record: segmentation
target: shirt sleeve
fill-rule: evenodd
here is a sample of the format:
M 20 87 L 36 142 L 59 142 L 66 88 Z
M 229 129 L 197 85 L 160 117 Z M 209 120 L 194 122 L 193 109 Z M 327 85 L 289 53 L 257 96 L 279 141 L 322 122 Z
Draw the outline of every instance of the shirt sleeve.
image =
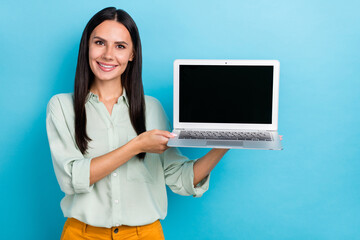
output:
M 173 192 L 178 194 L 187 196 L 192 195 L 195 197 L 200 197 L 209 189 L 210 174 L 204 178 L 201 182 L 194 187 L 194 175 L 193 166 L 196 160 L 189 160 L 187 157 L 183 156 L 178 148 L 170 148 L 160 155 L 163 165 L 165 177 L 165 182 L 170 188 Z M 151 120 L 158 124 L 160 124 L 153 128 L 157 128 L 163 130 L 171 131 L 170 123 L 163 108 L 161 104 L 158 100 L 154 99 L 154 103 L 151 109 Z
M 76 145 L 65 119 L 64 111 L 69 111 L 69 109 L 63 109 L 58 96 L 54 96 L 49 102 L 47 106 L 46 123 L 46 127 L 55 174 L 61 189 L 65 193 L 69 195 L 80 193 L 86 193 L 92 191 L 93 185 L 90 187 L 90 166 L 91 158 L 85 158 Z
M 178 148 L 170 148 L 162 154 L 163 161 L 164 163 L 165 181 L 172 191 L 178 194 L 183 195 L 192 195 L 195 197 L 200 197 L 209 189 L 210 174 L 204 178 L 201 182 L 194 187 L 194 175 L 193 166 L 196 160 L 190 160 L 186 157 L 182 155 Z

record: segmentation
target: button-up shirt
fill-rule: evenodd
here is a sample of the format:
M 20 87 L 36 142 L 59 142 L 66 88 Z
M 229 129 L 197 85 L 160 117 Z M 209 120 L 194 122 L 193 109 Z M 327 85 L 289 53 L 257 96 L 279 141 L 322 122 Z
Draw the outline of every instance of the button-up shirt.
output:
M 142 162 L 135 156 L 127 162 L 116 169 L 112 173 L 90 186 L 90 161 L 95 157 L 103 155 L 120 147 L 127 143 L 137 135 L 130 121 L 128 100 L 124 89 L 123 94 L 114 105 L 111 115 L 97 95 L 90 92 L 85 103 L 87 121 L 86 130 L 91 140 L 88 145 L 87 154 L 82 154 L 75 143 L 74 113 L 73 94 L 59 94 L 52 97 L 48 103 L 47 110 L 46 124 L 48 137 L 55 174 L 61 189 L 66 194 L 61 203 L 61 208 L 65 217 L 75 218 L 89 225 L 108 228 L 123 225 L 136 226 L 148 224 L 160 219 L 164 219 L 167 213 L 167 203 L 166 184 L 174 192 L 181 195 L 192 195 L 199 198 L 209 187 L 209 175 L 205 178 L 194 188 L 193 182 L 194 176 L 193 167 L 194 161 L 183 156 L 177 148 L 170 148 L 161 154 L 147 153 L 145 158 Z M 149 96 L 145 96 L 146 110 L 146 130 L 154 129 L 169 130 L 170 125 L 163 108 L 158 100 Z

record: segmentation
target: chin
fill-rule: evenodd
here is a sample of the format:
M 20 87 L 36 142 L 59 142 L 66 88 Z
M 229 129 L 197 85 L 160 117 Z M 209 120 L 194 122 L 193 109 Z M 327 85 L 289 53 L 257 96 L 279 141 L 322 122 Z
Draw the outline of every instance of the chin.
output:
M 107 77 L 95 76 L 96 78 L 97 79 L 101 81 L 111 81 L 115 80 L 120 79 L 120 75 L 119 77 Z
M 111 73 L 104 73 L 100 71 L 97 71 L 96 75 L 95 73 L 94 75 L 96 79 L 98 79 L 102 81 L 109 81 L 113 80 L 120 79 L 121 75 L 122 74 L 113 73 L 109 74 Z

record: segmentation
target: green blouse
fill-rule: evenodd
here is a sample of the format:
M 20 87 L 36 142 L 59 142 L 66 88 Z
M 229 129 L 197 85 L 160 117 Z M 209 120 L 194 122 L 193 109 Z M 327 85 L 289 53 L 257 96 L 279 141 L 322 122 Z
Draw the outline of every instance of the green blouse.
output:
M 56 176 L 61 189 L 66 194 L 60 204 L 65 217 L 75 218 L 89 225 L 108 228 L 121 225 L 138 226 L 148 224 L 160 219 L 165 219 L 167 212 L 167 197 L 165 183 L 174 192 L 181 195 L 192 195 L 199 198 L 209 187 L 209 175 L 194 188 L 193 183 L 193 166 L 194 162 L 183 156 L 177 148 L 170 148 L 162 154 L 147 153 L 144 161 L 140 161 L 136 156 L 115 170 L 109 175 L 90 186 L 90 163 L 93 158 L 105 154 L 118 148 L 137 136 L 131 124 L 128 109 L 128 101 L 125 90 L 114 106 L 111 116 L 103 103 L 99 101 L 99 97 L 90 92 L 86 100 L 87 134 L 93 140 L 89 142 L 88 153 L 84 155 L 80 152 L 75 142 L 73 94 L 59 94 L 52 97 L 47 106 L 46 126 L 53 164 Z M 159 101 L 153 97 L 145 96 L 146 108 L 146 130 L 157 129 L 170 131 L 170 125 L 165 113 Z

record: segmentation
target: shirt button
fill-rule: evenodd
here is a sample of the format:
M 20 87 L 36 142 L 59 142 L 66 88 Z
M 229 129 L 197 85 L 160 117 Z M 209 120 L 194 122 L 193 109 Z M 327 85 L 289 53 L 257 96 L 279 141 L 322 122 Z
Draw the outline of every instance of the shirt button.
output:
M 115 177 L 117 176 L 117 173 L 114 173 L 112 174 L 114 178 Z
M 117 204 L 119 203 L 119 200 L 118 201 L 117 199 L 113 201 Z
M 114 231 L 115 234 L 118 233 L 118 229 L 117 227 Z

